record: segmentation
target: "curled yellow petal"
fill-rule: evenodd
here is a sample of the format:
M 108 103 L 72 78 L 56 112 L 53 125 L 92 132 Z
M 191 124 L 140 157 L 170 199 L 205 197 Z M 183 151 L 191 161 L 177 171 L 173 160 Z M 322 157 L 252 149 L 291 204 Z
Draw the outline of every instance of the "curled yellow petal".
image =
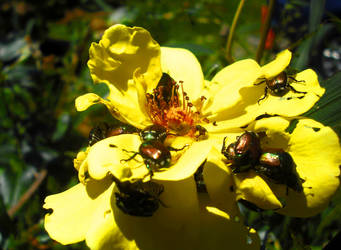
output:
M 261 67 L 261 76 L 262 76 L 268 79 L 273 77 L 285 70 L 285 69 L 289 64 L 291 60 L 292 54 L 289 50 L 286 49 L 278 54 L 274 60 L 267 64 Z
M 101 103 L 102 99 L 102 98 L 97 95 L 93 93 L 88 93 L 86 94 L 85 94 L 76 98 L 75 103 L 75 104 L 77 111 L 82 111 L 86 110 L 91 106 L 98 103 Z
M 123 122 L 126 122 L 140 128 L 150 124 L 149 119 L 145 112 L 145 103 L 141 106 L 138 97 L 142 95 L 138 92 L 136 78 L 133 74 L 138 70 L 140 76 L 144 77 L 144 95 L 149 91 L 155 88 L 162 75 L 160 57 L 160 47 L 153 39 L 148 31 L 139 27 L 128 27 L 124 25 L 117 24 L 107 29 L 99 43 L 92 43 L 90 50 L 90 57 L 88 64 L 92 78 L 95 83 L 105 83 L 109 89 L 109 94 L 105 100 L 96 99 L 90 100 L 89 104 L 86 108 L 92 104 L 100 102 L 106 105 L 113 116 Z
M 125 122 L 125 119 L 121 116 L 116 108 L 117 107 L 114 107 L 112 103 L 108 101 L 93 93 L 89 93 L 85 94 L 76 98 L 75 103 L 75 104 L 77 111 L 84 111 L 88 109 L 91 106 L 99 103 L 104 104 L 112 115 L 123 122 Z
M 77 155 L 73 162 L 74 162 L 74 166 L 76 169 L 78 171 L 81 165 L 86 158 L 87 156 L 87 152 L 81 151 L 77 154 Z
M 148 31 L 139 27 L 131 27 L 133 28 L 118 24 L 107 29 L 99 43 L 92 43 L 90 50 L 90 57 L 88 64 L 92 77 L 95 83 L 102 82 L 114 86 L 120 91 L 127 91 L 128 87 L 128 80 L 133 78 L 133 73 L 137 68 L 141 68 L 142 73 L 146 73 L 146 78 L 148 78 L 148 84 L 156 85 L 161 76 L 160 57 L 160 47 L 153 39 Z

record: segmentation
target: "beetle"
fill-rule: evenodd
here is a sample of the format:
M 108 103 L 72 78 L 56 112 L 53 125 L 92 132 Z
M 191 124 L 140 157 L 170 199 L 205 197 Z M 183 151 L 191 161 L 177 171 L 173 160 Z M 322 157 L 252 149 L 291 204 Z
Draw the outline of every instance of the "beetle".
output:
M 160 141 L 163 143 L 165 140 L 167 136 L 167 132 L 166 128 L 162 126 L 157 124 L 152 124 L 154 125 L 151 125 L 142 130 L 141 130 L 140 134 L 141 140 L 145 142 L 148 141 L 155 140 Z
M 302 192 L 303 190 L 302 183 L 302 179 L 298 177 L 295 169 L 295 165 L 294 161 L 289 153 L 284 151 L 281 149 L 271 149 L 264 151 L 261 155 L 259 159 L 259 164 L 255 166 L 255 171 L 264 176 L 265 176 L 276 183 L 280 184 L 284 184 L 288 187 L 298 192 Z M 288 194 L 288 188 L 287 191 Z
M 268 94 L 268 89 L 271 95 L 282 97 L 283 96 L 291 90 L 295 93 L 307 94 L 306 93 L 308 92 L 298 91 L 293 87 L 289 84 L 289 79 L 295 82 L 304 82 L 304 80 L 300 81 L 296 80 L 294 77 L 288 76 L 286 72 L 284 71 L 274 77 L 270 79 L 265 79 L 262 81 L 258 83 L 257 83 L 253 85 L 259 85 L 265 82 L 266 86 L 264 92 L 264 96 L 258 100 L 258 105 L 261 100 L 262 100 L 266 98 Z
M 177 99 L 178 97 L 176 89 L 177 88 L 175 80 L 170 76 L 166 73 L 163 73 L 161 78 L 156 88 L 157 92 L 155 93 L 157 101 L 158 100 L 164 100 L 168 105 L 171 101 L 173 97 L 174 98 Z M 159 96 L 160 94 L 162 97 L 161 99 Z M 159 105 L 160 107 L 160 102 Z
M 107 122 L 103 122 L 91 129 L 89 136 L 88 142 L 90 147 L 91 146 L 95 144 L 95 143 L 104 139 L 108 137 L 115 136 L 123 134 L 135 133 L 138 132 L 138 129 L 130 125 L 126 124 L 116 124 L 114 125 L 106 123 Z
M 164 189 L 163 185 L 150 181 L 145 183 L 141 181 L 133 182 L 121 182 L 113 176 L 115 182 L 119 192 L 115 192 L 115 197 L 116 205 L 120 210 L 126 214 L 133 216 L 148 217 L 152 216 L 157 210 L 159 208 L 159 204 L 164 205 L 159 198 L 162 193 L 163 193 Z
M 141 155 L 144 161 L 144 163 L 149 171 L 151 178 L 153 175 L 153 171 L 154 171 L 160 168 L 165 168 L 170 166 L 171 162 L 171 155 L 170 151 L 180 151 L 189 145 L 186 145 L 179 149 L 174 148 L 169 146 L 167 147 L 163 144 L 167 136 L 167 130 L 160 125 L 153 124 L 155 125 L 148 126 L 140 132 L 140 135 L 142 142 L 139 147 L 139 151 L 138 152 L 122 150 L 129 153 L 133 153 L 133 155 L 127 159 L 123 159 L 120 161 L 129 161 L 136 157 L 136 155 Z
M 148 141 L 142 142 L 139 148 L 139 153 L 142 157 L 147 168 L 150 172 L 152 177 L 153 173 L 153 170 L 158 170 L 156 169 L 162 168 L 169 167 L 171 163 L 171 155 L 170 151 L 161 141 L 157 140 L 150 140 L 152 141 Z
M 226 137 L 224 138 L 222 147 L 221 152 L 227 159 L 229 163 L 231 163 L 230 167 L 232 168 L 232 172 L 235 173 L 243 172 L 247 171 L 255 166 L 258 162 L 259 157 L 261 154 L 260 140 L 257 134 L 253 132 L 245 131 L 241 136 L 237 137 L 237 141 L 232 143 L 226 147 Z

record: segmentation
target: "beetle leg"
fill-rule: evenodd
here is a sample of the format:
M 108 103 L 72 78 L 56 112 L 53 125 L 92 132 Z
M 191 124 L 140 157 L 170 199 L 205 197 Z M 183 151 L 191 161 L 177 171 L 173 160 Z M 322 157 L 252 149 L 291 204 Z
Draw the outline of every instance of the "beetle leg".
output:
M 123 162 L 126 162 L 131 160 L 135 158 L 137 154 L 138 156 L 139 152 L 124 150 L 126 149 L 122 149 L 122 151 L 124 151 L 128 153 L 134 153 L 132 156 L 127 159 L 122 159 L 119 161 Z
M 264 96 L 257 101 L 257 102 L 259 106 L 260 101 L 266 98 L 268 94 L 267 95 L 268 87 L 267 86 L 265 87 Z
M 145 165 L 149 172 L 150 176 L 150 179 L 151 181 L 154 174 L 152 169 L 150 165 L 150 164 L 145 162 Z
M 265 78 L 262 78 L 263 80 L 257 83 L 254 83 L 254 85 L 259 85 L 267 81 L 266 80 Z
M 161 199 L 157 199 L 160 204 L 165 208 L 169 208 L 168 207 Z
M 298 91 L 293 87 L 290 85 L 287 86 L 295 93 L 298 93 L 307 94 L 307 92 L 299 91 Z
M 305 80 L 297 80 L 293 77 L 289 76 L 288 78 L 292 80 L 297 83 L 300 82 L 305 82 Z

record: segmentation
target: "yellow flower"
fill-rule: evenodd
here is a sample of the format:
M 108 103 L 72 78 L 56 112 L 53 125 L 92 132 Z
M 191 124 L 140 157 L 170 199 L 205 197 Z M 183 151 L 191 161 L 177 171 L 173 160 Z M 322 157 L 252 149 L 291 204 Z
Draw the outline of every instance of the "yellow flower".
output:
M 324 90 L 319 86 L 316 75 L 312 70 L 304 71 L 296 76 L 297 80 L 304 80 L 304 90 L 308 93 L 302 98 L 297 98 L 297 94 L 289 92 L 282 97 L 275 97 L 271 95 L 259 104 L 258 102 L 264 92 L 265 86 L 254 84 L 264 77 L 270 78 L 284 70 L 291 60 L 291 53 L 287 50 L 279 54 L 275 61 L 261 67 L 252 59 L 242 60 L 224 68 L 210 81 L 205 81 L 200 64 L 192 53 L 184 49 L 161 47 L 154 41 L 148 31 L 138 27 L 129 28 L 123 25 L 115 25 L 106 30 L 99 43 L 92 43 L 90 50 L 90 59 L 88 63 L 92 77 L 95 83 L 105 83 L 109 89 L 109 95 L 104 99 L 91 92 L 77 98 L 76 103 L 77 110 L 81 111 L 96 103 L 103 103 L 116 119 L 142 129 L 152 124 L 157 124 L 165 127 L 170 134 L 176 135 L 174 140 L 168 140 L 168 144 L 175 148 L 182 148 L 187 144 L 191 146 L 179 152 L 179 162 L 173 161 L 170 167 L 156 171 L 153 179 L 168 180 L 177 180 L 187 178 L 193 174 L 206 157 L 211 147 L 211 134 L 231 128 L 240 127 L 248 124 L 261 114 L 278 114 L 286 116 L 298 115 L 308 110 L 318 100 L 318 96 L 323 94 Z M 141 142 L 138 135 L 134 135 L 134 142 L 126 144 L 116 144 L 109 139 L 104 143 L 90 149 L 89 157 L 92 164 L 89 164 L 89 174 L 96 179 L 102 178 L 109 172 L 121 178 L 144 178 L 147 174 L 146 168 L 136 168 L 136 161 L 126 162 L 130 170 L 123 173 L 117 173 L 123 169 L 119 162 L 108 164 L 104 162 L 97 161 L 99 155 L 105 154 L 109 157 L 102 157 L 111 163 L 111 153 L 116 150 L 125 152 L 118 153 L 121 160 L 129 158 L 127 151 L 137 151 Z M 163 73 L 167 73 L 170 80 L 161 89 L 159 84 L 165 82 Z M 116 145 L 116 149 L 110 148 L 109 144 Z M 139 162 L 144 162 L 140 157 Z
M 234 221 L 240 216 L 235 202 L 237 198 L 234 190 L 237 186 L 219 151 L 222 143 L 222 133 L 229 131 L 240 132 L 240 127 L 247 125 L 260 115 L 267 114 L 280 114 L 284 116 L 298 115 L 308 110 L 325 91 L 319 86 L 315 73 L 311 71 L 299 73 L 295 78 L 299 81 L 304 80 L 302 87 L 307 94 L 298 96 L 290 91 L 282 97 L 269 95 L 264 101 L 258 102 L 265 90 L 265 84 L 256 85 L 263 77 L 272 78 L 285 69 L 290 61 L 291 53 L 286 51 L 279 55 L 276 60 L 261 68 L 254 60 L 248 59 L 237 62 L 223 69 L 210 81 L 204 80 L 200 64 L 192 53 L 184 49 L 160 47 L 145 29 L 137 27 L 130 28 L 123 25 L 116 25 L 106 30 L 100 42 L 91 44 L 89 66 L 94 83 L 105 83 L 109 90 L 109 95 L 103 98 L 91 92 L 76 98 L 76 109 L 81 112 L 94 104 L 100 103 L 105 105 L 113 117 L 124 123 L 132 125 L 141 130 L 152 124 L 160 125 L 166 129 L 168 136 L 164 143 L 165 148 L 169 146 L 176 149 L 169 158 L 170 164 L 158 166 L 148 165 L 138 152 L 142 142 L 138 134 L 123 134 L 102 139 L 77 156 L 73 164 L 78 171 L 81 183 L 66 191 L 46 198 L 44 208 L 51 209 L 45 218 L 45 227 L 51 237 L 63 244 L 70 244 L 84 240 L 91 249 L 216 249 L 222 246 L 235 246 L 244 249 L 253 249 L 259 247 L 259 239 L 253 230 L 243 227 L 242 220 Z M 205 194 L 198 195 L 195 181 L 193 175 L 206 159 L 204 175 L 210 197 Z M 285 107 L 295 107 L 299 104 L 303 107 L 293 112 Z M 247 243 L 247 238 L 252 238 L 252 244 Z M 159 190 L 149 189 L 152 185 Z M 132 216 L 135 212 L 141 216 Z
M 273 209 L 282 214 L 297 217 L 307 217 L 315 215 L 325 209 L 333 195 L 340 185 L 340 176 L 341 152 L 338 137 L 332 129 L 310 119 L 298 118 L 298 122 L 291 134 L 288 129 L 291 120 L 279 117 L 261 119 L 250 124 L 245 130 L 256 132 L 259 136 L 263 153 L 273 150 L 277 152 L 282 150 L 290 154 L 294 162 L 292 174 L 281 174 L 280 182 L 276 177 L 266 176 L 259 167 L 255 166 L 240 173 L 232 173 L 231 165 L 221 153 L 216 160 L 209 159 L 207 163 L 211 165 L 205 168 L 204 175 L 208 191 L 213 200 L 218 203 L 226 203 L 232 199 L 237 200 L 241 199 L 249 201 L 262 209 Z M 245 131 L 241 129 L 225 133 L 227 145 L 236 141 L 236 136 L 242 135 Z M 221 160 L 227 164 L 221 164 Z M 219 171 L 220 174 L 213 173 Z M 220 176 L 217 181 L 216 176 Z

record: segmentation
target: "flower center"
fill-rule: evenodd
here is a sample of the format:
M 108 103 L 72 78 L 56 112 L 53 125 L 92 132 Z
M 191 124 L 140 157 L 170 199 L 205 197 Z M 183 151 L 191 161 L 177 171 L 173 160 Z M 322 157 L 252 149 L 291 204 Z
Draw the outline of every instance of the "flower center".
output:
M 198 133 L 202 136 L 204 128 L 197 124 L 201 121 L 200 111 L 194 109 L 193 104 L 191 103 L 187 94 L 183 88 L 183 82 L 179 80 L 179 84 L 172 79 L 169 75 L 164 73 L 156 88 L 153 90 L 153 94 L 146 94 L 147 102 L 146 104 L 149 115 L 154 124 L 158 124 L 167 128 L 173 131 L 178 135 L 184 136 L 185 135 L 195 137 Z M 200 102 L 202 102 L 207 98 L 202 97 Z M 181 86 L 181 96 L 179 92 Z M 207 122 L 208 120 L 202 119 Z

